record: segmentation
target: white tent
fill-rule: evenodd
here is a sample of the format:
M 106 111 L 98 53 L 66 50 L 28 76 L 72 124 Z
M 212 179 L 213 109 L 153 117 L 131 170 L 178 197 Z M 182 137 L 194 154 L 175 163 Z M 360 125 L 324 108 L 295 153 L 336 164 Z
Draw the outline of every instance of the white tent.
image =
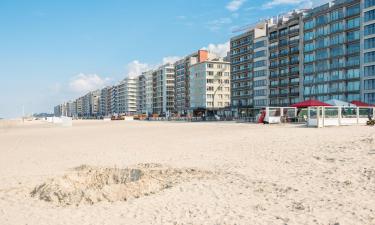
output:
M 349 107 L 355 107 L 357 106 L 348 102 L 343 101 L 335 99 L 333 99 L 331 100 L 325 101 L 325 103 L 326 103 L 333 106 Z

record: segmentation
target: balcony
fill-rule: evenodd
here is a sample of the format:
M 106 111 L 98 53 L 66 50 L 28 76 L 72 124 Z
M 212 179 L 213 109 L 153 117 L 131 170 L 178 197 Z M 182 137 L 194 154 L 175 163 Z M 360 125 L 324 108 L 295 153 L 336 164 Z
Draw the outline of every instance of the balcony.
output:
M 294 28 L 296 29 L 291 29 L 289 30 L 289 34 L 292 34 L 299 33 L 299 28 Z
M 295 75 L 299 75 L 299 71 L 290 71 L 290 75 L 292 76 Z
M 292 60 L 292 62 L 291 60 L 289 64 L 292 65 L 299 64 L 299 61 L 297 60 Z
M 282 82 L 284 83 L 280 83 L 279 86 L 281 87 L 285 87 L 289 85 L 289 83 L 288 83 Z
M 290 40 L 289 43 L 290 45 L 294 44 L 298 44 L 299 42 L 299 40 Z
M 280 65 L 276 64 L 273 64 L 268 67 L 271 69 L 276 68 Z

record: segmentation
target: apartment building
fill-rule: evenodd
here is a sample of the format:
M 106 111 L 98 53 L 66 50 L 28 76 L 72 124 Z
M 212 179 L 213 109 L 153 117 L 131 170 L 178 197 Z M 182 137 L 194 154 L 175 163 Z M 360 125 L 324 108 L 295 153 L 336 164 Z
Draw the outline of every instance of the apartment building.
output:
M 100 110 L 99 115 L 102 116 L 107 116 L 111 115 L 111 96 L 112 88 L 114 87 L 108 86 L 101 89 L 100 98 Z
M 363 20 L 362 28 L 363 32 L 362 40 L 361 41 L 363 48 L 362 55 L 363 60 L 364 59 L 361 70 L 362 74 L 363 74 L 361 83 L 362 85 L 362 90 L 361 95 L 364 102 L 371 104 L 375 104 L 375 0 L 364 0 L 363 5 L 363 10 L 361 16 Z
M 337 0 L 309 10 L 304 18 L 303 56 L 303 83 L 304 87 L 303 91 L 304 99 L 317 99 L 322 101 L 326 101 L 330 99 L 337 99 L 345 101 L 361 100 L 361 46 L 360 42 L 361 36 L 361 0 Z
M 143 73 L 143 74 L 145 78 L 145 112 L 147 115 L 151 115 L 153 112 L 153 75 L 154 71 L 150 70 Z
M 152 72 L 153 82 L 153 113 L 164 115 L 171 115 L 175 110 L 174 106 L 175 82 L 175 69 L 173 65 L 169 63 L 159 67 L 159 68 Z
M 261 107 L 267 105 L 268 96 L 267 91 L 264 91 L 268 85 L 267 81 L 268 71 L 267 42 L 267 29 L 270 21 L 263 21 L 248 29 L 246 32 L 231 38 L 230 43 L 231 73 L 231 97 L 232 109 L 235 116 L 242 115 L 250 115 L 255 107 Z M 254 84 L 257 80 L 256 89 Z
M 216 59 L 201 61 L 198 60 L 195 64 L 190 65 L 189 70 L 190 77 L 189 81 L 190 97 L 190 113 L 193 114 L 194 110 L 199 110 L 203 109 L 210 110 L 216 110 L 222 108 L 229 107 L 231 98 L 230 85 L 231 80 L 230 75 L 230 62 L 226 62 L 221 58 Z
M 136 78 L 137 80 L 137 86 L 136 84 L 137 90 L 136 100 L 137 104 L 137 113 L 142 113 L 140 114 L 146 113 L 146 78 L 144 74 L 142 74 Z
M 274 25 L 269 27 L 269 33 L 268 37 L 269 43 L 269 57 L 270 61 L 269 70 L 269 106 L 288 106 L 303 100 L 302 87 L 302 74 L 303 64 L 301 63 L 303 59 L 302 42 L 300 40 L 303 35 L 303 16 L 305 11 L 294 11 L 278 17 Z
M 218 56 L 206 50 L 200 50 L 187 56 L 182 59 L 177 61 L 174 65 L 175 69 L 175 77 L 176 75 L 175 84 L 175 109 L 179 115 L 186 115 L 190 107 L 190 89 L 189 91 L 190 76 L 189 69 L 191 65 L 197 62 L 203 62 L 209 59 L 212 59 Z
M 137 109 L 137 98 L 136 100 L 137 92 L 137 78 L 133 77 L 128 77 L 121 81 L 117 86 L 117 102 L 118 106 L 117 106 L 119 115 L 120 114 L 131 115 L 135 113 L 136 113 Z

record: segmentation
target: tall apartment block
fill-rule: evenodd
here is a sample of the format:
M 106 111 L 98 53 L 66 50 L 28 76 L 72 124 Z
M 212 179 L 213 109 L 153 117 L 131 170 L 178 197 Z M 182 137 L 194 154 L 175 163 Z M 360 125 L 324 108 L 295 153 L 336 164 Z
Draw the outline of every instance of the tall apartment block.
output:
M 113 87 L 109 86 L 108 86 L 101 89 L 100 100 L 100 113 L 99 111 L 100 116 L 106 116 L 111 114 L 111 92 Z
M 174 108 L 175 80 L 175 70 L 174 65 L 169 63 L 161 66 L 152 73 L 153 79 L 153 113 L 164 115 L 168 115 L 174 112 Z
M 121 81 L 117 86 L 117 101 L 118 107 L 117 105 L 118 110 L 118 114 L 122 114 L 131 115 L 137 112 L 137 102 L 136 98 L 137 94 L 137 78 L 133 77 L 128 77 Z
M 146 103 L 146 79 L 144 74 L 141 74 L 143 75 L 139 75 L 136 79 L 137 79 L 137 93 L 136 97 L 137 107 L 137 113 L 142 113 L 140 114 L 146 113 L 145 107 Z
M 200 50 L 189 55 L 178 61 L 174 63 L 175 69 L 175 109 L 179 115 L 187 115 L 190 108 L 190 92 L 189 88 L 190 76 L 189 69 L 191 65 L 197 62 L 204 62 L 210 58 L 214 58 L 218 56 L 211 53 L 206 50 Z
M 375 104 L 375 0 L 364 0 L 363 9 L 361 17 L 363 18 L 363 29 L 362 27 L 363 33 L 362 43 L 363 49 L 362 56 L 364 60 L 362 65 L 362 70 L 361 70 L 363 74 L 362 79 L 362 93 L 361 93 L 363 101 L 371 104 Z
M 269 43 L 269 58 L 270 62 L 269 69 L 269 106 L 288 106 L 303 100 L 302 87 L 302 79 L 301 79 L 303 66 L 302 62 L 303 58 L 302 43 L 300 40 L 303 35 L 302 31 L 304 11 L 294 11 L 276 19 L 275 24 L 269 27 L 269 33 L 268 37 Z
M 230 62 L 223 61 L 222 57 L 217 59 L 207 60 L 201 62 L 199 61 L 190 65 L 189 70 L 190 78 L 189 80 L 191 112 L 191 114 L 196 110 L 202 109 L 206 110 L 216 110 L 221 108 L 230 107 Z
M 145 112 L 147 115 L 151 115 L 153 112 L 153 71 L 151 70 L 143 73 L 143 74 L 145 78 Z
M 345 101 L 361 100 L 361 46 L 360 42 L 361 38 L 361 0 L 337 0 L 310 10 L 304 18 L 304 35 L 303 40 L 304 44 L 303 53 L 303 81 L 304 89 L 303 91 L 304 99 L 317 99 L 323 101 L 331 99 L 337 99 Z
M 268 66 L 267 47 L 268 43 L 267 38 L 267 34 L 268 22 L 264 21 L 264 22 L 259 23 L 244 33 L 231 38 L 230 45 L 231 71 L 231 97 L 232 109 L 235 116 L 243 115 L 243 116 L 252 114 L 254 108 L 258 108 L 267 105 L 268 94 L 267 92 Z

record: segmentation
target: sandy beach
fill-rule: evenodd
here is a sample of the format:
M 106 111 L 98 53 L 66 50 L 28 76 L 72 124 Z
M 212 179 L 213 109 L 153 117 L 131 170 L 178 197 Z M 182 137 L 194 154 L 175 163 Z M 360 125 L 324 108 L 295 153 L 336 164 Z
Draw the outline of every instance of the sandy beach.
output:
M 197 123 L 118 121 L 74 121 L 73 127 L 61 127 L 37 121 L 24 123 L 0 121 L 0 225 L 34 225 L 52 224 L 56 225 L 91 224 L 289 224 L 320 224 L 324 225 L 375 224 L 375 128 L 360 126 L 317 129 L 293 125 L 282 125 L 268 126 L 252 124 L 222 123 Z

